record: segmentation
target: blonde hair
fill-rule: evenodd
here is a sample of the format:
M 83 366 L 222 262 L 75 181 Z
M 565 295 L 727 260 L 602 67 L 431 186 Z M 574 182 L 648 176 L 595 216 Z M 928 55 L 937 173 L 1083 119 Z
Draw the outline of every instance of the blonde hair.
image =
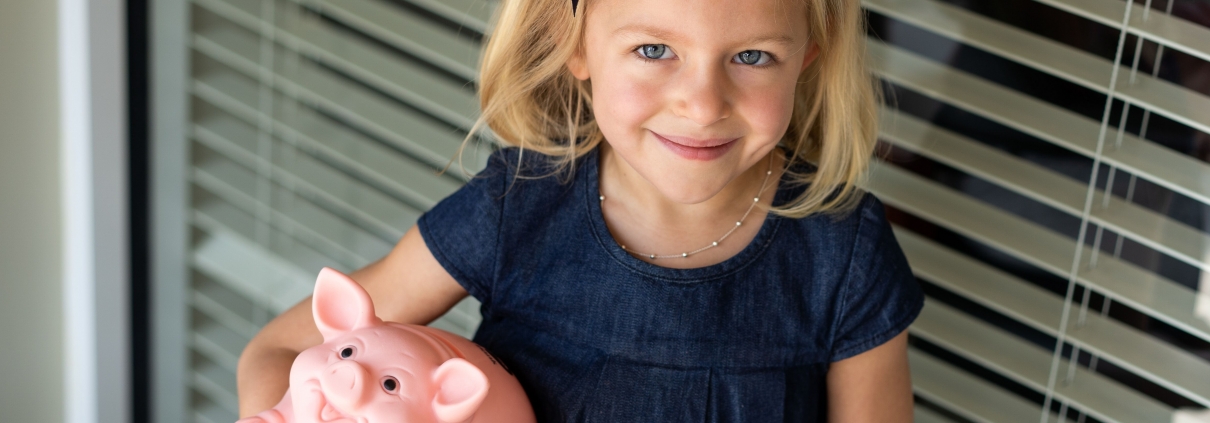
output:
M 567 0 L 503 0 L 481 59 L 479 90 L 481 114 L 467 137 L 468 141 L 486 124 L 501 142 L 549 156 L 569 176 L 576 159 L 598 147 L 604 139 L 592 115 L 590 82 L 577 80 L 564 65 L 581 46 L 588 0 L 582 0 L 574 17 Z M 876 140 L 879 91 L 865 65 L 865 21 L 858 0 L 791 0 L 805 3 L 810 39 L 819 44 L 820 55 L 798 78 L 792 114 L 782 145 L 791 154 L 787 167 L 803 162 L 815 162 L 813 173 L 789 173 L 790 183 L 808 185 L 801 195 L 772 212 L 795 219 L 817 213 L 839 214 L 851 209 L 860 198 L 858 186 L 870 161 Z

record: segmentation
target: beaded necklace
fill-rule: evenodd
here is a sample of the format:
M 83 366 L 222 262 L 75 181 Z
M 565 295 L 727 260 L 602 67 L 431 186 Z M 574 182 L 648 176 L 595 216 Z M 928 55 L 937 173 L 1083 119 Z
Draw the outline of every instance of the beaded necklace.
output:
M 687 258 L 693 255 L 716 247 L 742 225 L 754 207 L 760 200 L 760 196 L 765 190 L 769 179 L 772 173 L 772 166 L 773 158 L 771 154 L 766 175 L 756 196 L 742 217 L 724 234 L 720 238 L 705 246 L 698 249 L 677 254 L 671 254 L 663 255 L 648 253 L 644 253 L 632 250 L 625 245 L 619 244 L 622 249 L 627 252 L 634 255 L 651 259 L 678 258 Z M 600 194 L 599 200 L 603 202 L 605 198 L 604 194 Z

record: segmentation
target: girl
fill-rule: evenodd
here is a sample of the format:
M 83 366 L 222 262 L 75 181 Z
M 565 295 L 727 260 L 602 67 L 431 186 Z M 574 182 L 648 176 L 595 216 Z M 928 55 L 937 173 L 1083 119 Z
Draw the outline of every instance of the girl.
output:
M 854 188 L 866 167 L 875 142 L 876 94 L 864 64 L 862 13 L 857 0 L 584 0 L 504 0 L 482 61 L 480 89 L 483 122 L 509 147 L 493 153 L 485 170 L 422 217 L 386 257 L 351 275 L 369 291 L 381 319 L 427 324 L 468 294 L 481 300 L 484 320 L 474 339 L 515 371 L 542 421 L 649 422 L 710 421 L 910 421 L 912 404 L 904 331 L 921 309 L 923 298 L 876 199 Z M 249 415 L 276 404 L 287 387 L 288 368 L 297 352 L 321 342 L 306 299 L 268 324 L 247 347 L 239 363 L 240 414 Z

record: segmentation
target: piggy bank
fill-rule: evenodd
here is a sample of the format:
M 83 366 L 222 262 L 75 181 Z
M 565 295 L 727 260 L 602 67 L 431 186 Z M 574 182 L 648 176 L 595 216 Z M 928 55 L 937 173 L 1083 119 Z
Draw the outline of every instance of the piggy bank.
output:
M 336 270 L 324 268 L 318 276 L 312 301 L 313 317 L 324 339 L 323 344 L 304 350 L 293 363 L 289 378 L 290 386 L 280 403 L 270 409 L 236 423 L 332 422 L 351 423 L 421 422 L 525 423 L 536 422 L 530 403 L 520 384 L 505 367 L 480 346 L 454 334 L 424 326 L 385 322 L 376 317 L 371 299 L 360 285 Z

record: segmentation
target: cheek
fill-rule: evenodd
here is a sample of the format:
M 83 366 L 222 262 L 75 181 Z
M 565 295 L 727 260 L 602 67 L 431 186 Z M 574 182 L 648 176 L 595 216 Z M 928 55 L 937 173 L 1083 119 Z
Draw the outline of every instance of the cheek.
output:
M 752 90 L 746 90 L 739 98 L 735 105 L 741 112 L 753 135 L 768 137 L 780 140 L 789 124 L 792 113 L 795 94 L 794 89 L 794 84 L 779 84 L 775 86 L 763 87 Z
M 659 107 L 659 84 L 639 78 L 631 77 L 615 72 L 614 75 L 594 79 L 592 84 L 594 113 L 599 127 L 610 142 L 621 142 L 627 138 L 641 135 L 643 123 L 656 113 Z

